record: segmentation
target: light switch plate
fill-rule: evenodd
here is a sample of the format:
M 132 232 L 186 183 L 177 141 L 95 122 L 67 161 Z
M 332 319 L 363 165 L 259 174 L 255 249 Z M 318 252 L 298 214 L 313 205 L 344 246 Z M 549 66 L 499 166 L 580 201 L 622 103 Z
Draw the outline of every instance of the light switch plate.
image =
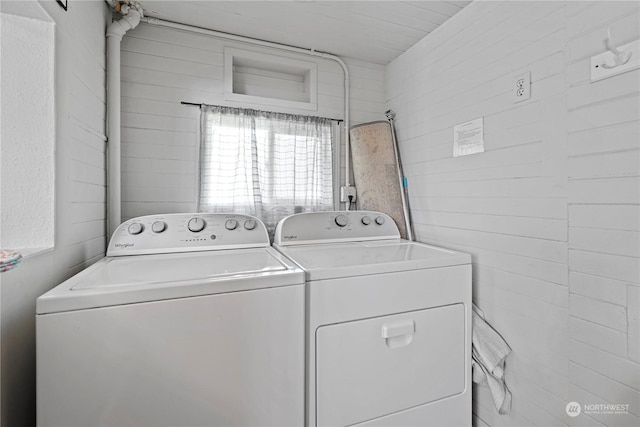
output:
M 592 82 L 598 81 L 636 69 L 640 67 L 640 40 L 636 40 L 636 41 L 617 47 L 618 51 L 632 52 L 628 62 L 622 65 L 616 66 L 612 68 L 607 68 L 607 66 L 611 67 L 615 64 L 614 60 L 615 56 L 611 51 L 606 51 L 598 55 L 591 57 L 591 72 L 590 77 Z

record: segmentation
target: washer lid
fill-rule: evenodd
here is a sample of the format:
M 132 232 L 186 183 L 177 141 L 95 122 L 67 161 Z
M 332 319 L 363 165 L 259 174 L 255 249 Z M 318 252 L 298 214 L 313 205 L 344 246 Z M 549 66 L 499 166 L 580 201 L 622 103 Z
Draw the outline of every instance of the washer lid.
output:
M 131 256 L 119 257 L 106 257 L 37 299 L 37 313 L 39 314 L 161 300 L 258 289 L 299 284 L 304 283 L 304 274 L 285 258 L 271 248 L 254 248 L 203 252 Z
M 263 250 L 240 250 L 238 251 L 224 251 L 213 255 L 207 252 L 191 253 L 166 254 L 151 256 L 108 257 L 99 267 L 77 282 L 71 289 L 75 291 L 80 290 L 153 283 L 161 283 L 207 279 L 242 274 L 252 274 L 282 271 L 286 270 L 285 266 L 268 252 Z
M 316 280 L 386 273 L 408 270 L 412 270 L 470 264 L 471 260 L 470 255 L 416 242 L 411 242 L 403 239 L 374 241 L 291 246 L 277 248 L 305 270 L 307 280 Z

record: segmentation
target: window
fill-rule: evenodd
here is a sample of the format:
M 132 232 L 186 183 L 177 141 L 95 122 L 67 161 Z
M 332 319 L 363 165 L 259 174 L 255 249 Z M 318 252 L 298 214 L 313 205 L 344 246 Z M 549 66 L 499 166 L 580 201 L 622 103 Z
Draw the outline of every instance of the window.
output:
M 206 212 L 232 212 L 250 214 L 261 218 L 272 233 L 280 219 L 293 213 L 334 209 L 333 176 L 333 121 L 329 119 L 226 107 L 201 106 L 200 186 L 199 210 Z

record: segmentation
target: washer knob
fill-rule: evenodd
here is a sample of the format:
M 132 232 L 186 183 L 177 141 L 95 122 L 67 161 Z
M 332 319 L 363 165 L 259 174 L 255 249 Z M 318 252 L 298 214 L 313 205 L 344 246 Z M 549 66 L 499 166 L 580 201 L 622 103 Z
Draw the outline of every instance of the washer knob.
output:
M 385 223 L 385 218 L 382 216 L 377 216 L 375 220 L 376 224 L 381 225 Z
M 347 225 L 348 221 L 347 217 L 345 215 L 339 214 L 341 215 L 336 216 L 335 221 L 336 225 L 340 226 L 338 227 L 343 227 Z
M 144 228 L 143 224 L 139 223 L 133 223 L 128 226 L 128 230 L 129 234 L 134 235 L 140 234 L 144 229 Z
M 369 216 L 366 216 L 362 217 L 361 221 L 363 225 L 369 225 L 371 222 L 371 218 Z
M 244 228 L 247 230 L 252 230 L 256 228 L 257 224 L 258 223 L 254 220 L 250 219 L 244 222 Z
M 166 228 L 166 223 L 162 221 L 155 221 L 152 225 L 152 231 L 155 233 L 162 233 Z
M 189 231 L 194 232 L 199 232 L 203 230 L 205 228 L 206 224 L 204 220 L 202 218 L 198 217 L 194 217 L 190 219 L 188 223 L 188 227 Z
M 225 227 L 226 229 L 231 231 L 236 229 L 238 225 L 238 221 L 234 219 L 228 219 L 225 223 Z

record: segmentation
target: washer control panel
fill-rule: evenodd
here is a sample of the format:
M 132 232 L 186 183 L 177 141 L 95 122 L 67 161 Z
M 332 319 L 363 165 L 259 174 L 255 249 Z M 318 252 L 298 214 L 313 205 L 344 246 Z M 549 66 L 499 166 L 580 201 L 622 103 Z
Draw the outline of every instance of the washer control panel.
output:
M 266 227 L 260 219 L 249 215 L 214 213 L 194 213 L 192 214 L 177 214 L 151 215 L 131 219 L 121 224 L 114 233 L 110 241 L 107 251 L 107 256 L 115 256 L 149 254 L 199 251 L 242 248 L 268 247 L 270 243 Z
M 399 230 L 391 217 L 385 213 L 373 211 L 329 211 L 325 212 L 319 212 L 295 214 L 282 219 L 277 226 L 274 238 L 274 244 L 281 246 L 304 244 L 370 240 L 393 239 L 400 238 Z

